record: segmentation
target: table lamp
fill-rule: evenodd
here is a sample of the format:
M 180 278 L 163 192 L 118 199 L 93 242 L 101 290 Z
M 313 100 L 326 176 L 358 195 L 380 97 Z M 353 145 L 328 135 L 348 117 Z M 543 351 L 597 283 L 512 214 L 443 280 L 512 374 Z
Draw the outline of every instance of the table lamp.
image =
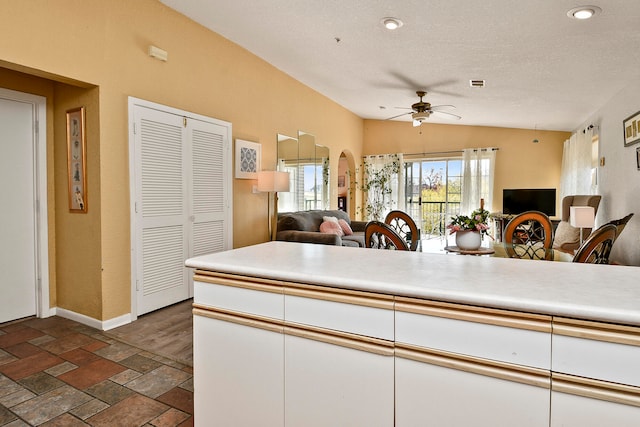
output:
M 583 228 L 592 228 L 595 223 L 595 211 L 594 207 L 588 206 L 570 206 L 570 225 L 577 228 L 580 228 L 580 246 L 583 242 Z
M 277 193 L 280 192 L 288 192 L 290 189 L 289 172 L 273 171 L 262 171 L 258 173 L 258 191 L 261 192 L 274 193 L 274 216 L 271 215 L 271 194 L 268 194 L 268 217 L 269 225 L 268 227 L 270 239 L 274 241 L 275 228 L 273 223 L 275 218 L 277 218 L 277 200 L 278 202 Z

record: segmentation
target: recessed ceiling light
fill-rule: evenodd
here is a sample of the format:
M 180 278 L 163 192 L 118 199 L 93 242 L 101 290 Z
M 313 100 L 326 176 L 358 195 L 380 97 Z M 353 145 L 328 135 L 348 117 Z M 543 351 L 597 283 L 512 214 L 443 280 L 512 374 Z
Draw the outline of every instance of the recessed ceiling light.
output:
M 589 19 L 601 12 L 600 8 L 596 6 L 579 6 L 568 11 L 567 16 L 573 19 L 584 20 Z
M 399 19 L 390 17 L 386 17 L 381 20 L 381 23 L 389 30 L 394 30 L 403 26 L 403 22 Z

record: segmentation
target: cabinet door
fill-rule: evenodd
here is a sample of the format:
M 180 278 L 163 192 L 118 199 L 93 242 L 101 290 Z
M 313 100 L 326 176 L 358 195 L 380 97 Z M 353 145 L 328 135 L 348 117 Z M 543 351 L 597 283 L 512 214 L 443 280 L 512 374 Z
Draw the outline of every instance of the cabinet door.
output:
M 554 380 L 551 407 L 551 427 L 600 427 L 605 426 L 628 427 L 637 427 L 640 422 L 640 389 L 636 389 L 635 393 L 629 390 L 615 390 L 602 383 L 594 386 L 569 384 Z M 618 384 L 613 388 L 621 388 Z M 590 380 L 586 380 L 590 382 L 597 382 Z
M 285 327 L 285 425 L 290 426 L 320 427 L 355 426 L 392 426 L 394 422 L 394 364 L 392 343 L 382 346 L 375 343 L 351 339 L 344 334 L 333 336 L 307 331 L 293 331 L 288 327 Z
M 521 371 L 502 364 L 484 363 L 480 360 L 474 360 L 423 353 L 419 351 L 397 348 L 396 353 L 395 373 L 396 427 L 435 426 L 472 426 L 476 427 L 515 426 L 523 427 L 548 426 L 549 420 L 549 375 L 542 370 L 530 368 Z
M 281 326 L 255 320 L 250 320 L 203 310 L 194 309 L 194 399 L 195 421 L 197 426 L 232 426 L 237 427 L 284 426 L 284 339 Z

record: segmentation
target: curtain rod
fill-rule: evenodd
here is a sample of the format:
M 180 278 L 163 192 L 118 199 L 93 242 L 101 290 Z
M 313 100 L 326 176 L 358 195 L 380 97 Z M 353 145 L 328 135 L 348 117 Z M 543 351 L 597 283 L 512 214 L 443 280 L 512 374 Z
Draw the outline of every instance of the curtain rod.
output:
M 404 156 L 418 156 L 431 155 L 452 154 L 461 153 L 464 151 L 462 150 L 454 150 L 452 151 L 433 152 L 413 153 L 405 153 Z M 494 151 L 498 151 L 500 149 L 498 148 L 482 148 L 479 150 L 484 151 L 490 150 Z M 474 149 L 475 152 L 479 149 Z

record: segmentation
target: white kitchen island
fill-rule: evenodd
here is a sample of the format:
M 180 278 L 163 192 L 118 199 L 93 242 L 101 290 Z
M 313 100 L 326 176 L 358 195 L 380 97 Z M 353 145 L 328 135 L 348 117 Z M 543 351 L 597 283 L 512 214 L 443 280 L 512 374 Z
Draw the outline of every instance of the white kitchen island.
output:
M 186 265 L 195 269 L 194 322 L 194 370 L 195 420 L 198 425 L 245 426 L 417 426 L 424 425 L 447 426 L 562 426 L 638 425 L 640 418 L 640 292 L 637 267 L 609 266 L 349 248 L 285 242 L 272 242 L 190 259 Z

